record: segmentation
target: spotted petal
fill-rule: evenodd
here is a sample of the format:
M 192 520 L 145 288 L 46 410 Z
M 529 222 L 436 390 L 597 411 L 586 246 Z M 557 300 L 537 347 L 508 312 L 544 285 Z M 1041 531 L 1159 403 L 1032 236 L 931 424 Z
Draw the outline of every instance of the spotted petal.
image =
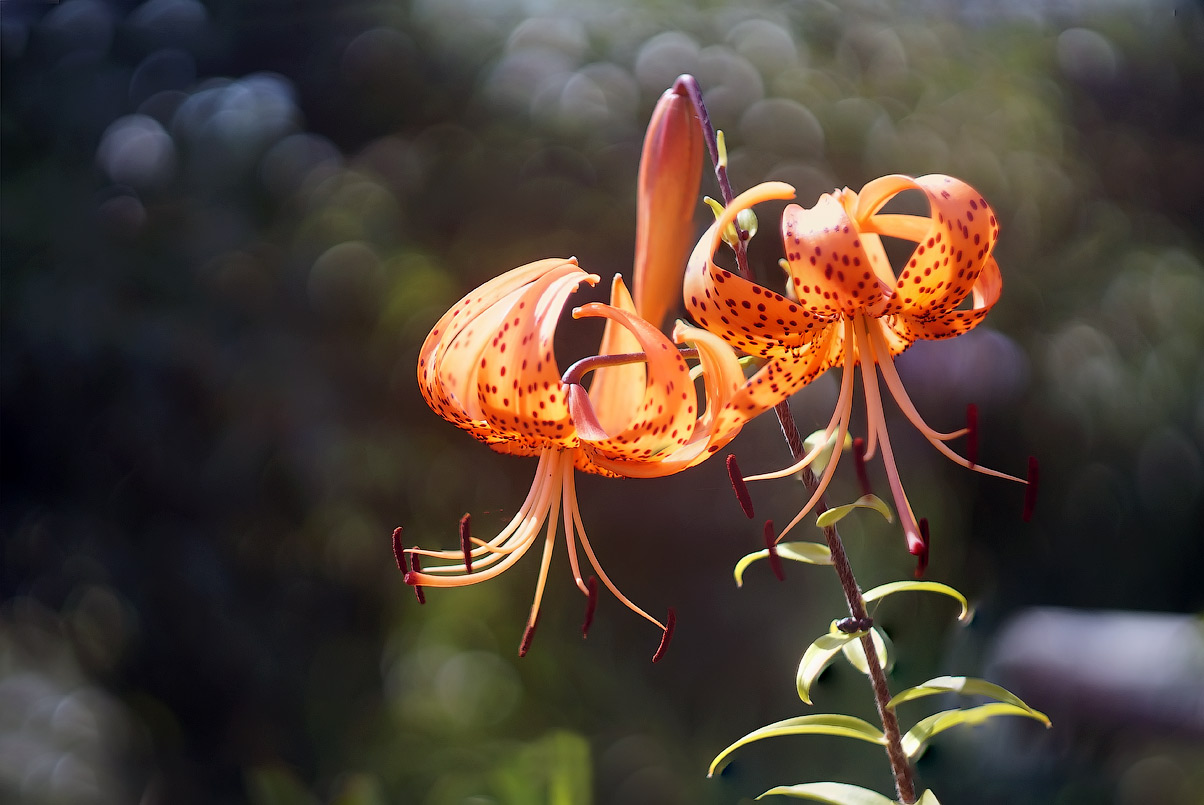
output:
M 703 327 L 719 336 L 727 343 L 749 354 L 768 357 L 785 349 L 803 346 L 815 337 L 829 319 L 815 316 L 784 296 L 745 279 L 716 265 L 712 258 L 721 245 L 723 228 L 733 222 L 740 211 L 762 201 L 794 197 L 794 190 L 789 184 L 770 182 L 754 187 L 734 199 L 699 242 L 689 260 L 684 287 L 684 297 L 691 316 Z
M 679 449 L 689 441 L 696 419 L 697 400 L 687 364 L 673 344 L 656 328 L 630 311 L 598 303 L 590 303 L 574 311 L 575 317 L 605 317 L 618 323 L 631 333 L 647 357 L 646 376 L 641 404 L 626 417 L 627 421 L 619 431 L 605 431 L 605 439 L 582 433 L 582 448 L 586 455 L 627 462 L 647 462 L 663 452 Z
M 504 315 L 488 339 L 480 339 L 472 367 L 481 414 L 497 437 L 522 442 L 537 447 L 556 444 L 571 448 L 575 443 L 566 400 L 560 386 L 560 372 L 554 356 L 553 338 L 565 300 L 583 282 L 596 283 L 599 277 L 588 274 L 570 261 L 551 269 L 526 286 L 505 298 Z
M 824 194 L 813 208 L 805 209 L 796 204 L 787 205 L 782 218 L 782 233 L 791 284 L 800 304 L 814 315 L 828 319 L 865 313 L 878 316 L 890 294 L 894 278 L 879 240 L 864 238 L 848 208 L 856 206 L 857 196 L 846 189 L 836 194 Z
M 493 334 L 508 314 L 514 296 L 526 286 L 548 273 L 564 266 L 577 267 L 573 259 L 554 258 L 534 262 L 509 271 L 485 283 L 463 298 L 441 317 L 425 340 L 419 353 L 418 370 L 419 388 L 430 407 L 441 416 L 484 441 L 490 441 L 489 425 L 484 419 L 477 400 L 475 372 L 482 351 L 492 339 Z
M 908 314 L 930 320 L 953 311 L 972 291 L 979 275 L 991 260 L 991 253 L 999 233 L 997 218 L 981 194 L 960 180 L 944 175 L 929 175 L 915 179 L 896 175 L 881 178 L 867 184 L 858 196 L 856 220 L 864 232 L 912 241 L 917 244 L 898 276 L 894 289 L 894 297 L 883 312 Z M 907 190 L 919 190 L 925 194 L 930 208 L 929 216 L 878 213 L 883 206 L 898 194 Z
M 968 309 L 960 309 L 926 317 L 922 316 L 902 314 L 883 317 L 887 341 L 892 355 L 896 355 L 917 339 L 935 340 L 951 338 L 969 331 L 981 322 L 1000 297 L 1002 284 L 1000 271 L 993 256 L 978 275 L 972 288 L 972 306 Z
M 641 360 L 613 366 L 604 366 L 594 370 L 588 393 L 599 424 L 605 431 L 616 432 L 626 425 L 631 415 L 642 401 L 646 379 L 645 365 Z M 615 319 L 607 319 L 598 355 L 611 355 L 641 352 L 641 345 L 632 332 Z M 636 310 L 632 297 L 619 275 L 614 275 L 610 306 L 635 314 Z

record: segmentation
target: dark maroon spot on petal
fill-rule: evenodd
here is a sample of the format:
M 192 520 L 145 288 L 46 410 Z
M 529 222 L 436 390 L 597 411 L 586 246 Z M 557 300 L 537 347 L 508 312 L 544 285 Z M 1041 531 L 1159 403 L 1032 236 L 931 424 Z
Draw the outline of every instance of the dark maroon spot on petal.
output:
M 653 663 L 657 663 L 664 655 L 670 643 L 675 629 L 676 621 L 676 615 L 674 607 L 669 607 L 665 628 L 658 648 L 654 654 L 652 660 Z
M 1039 467 L 1038 462 L 1035 456 L 1029 456 L 1028 461 L 1027 486 L 1026 487 L 1022 517 L 1023 522 L 1029 522 L 1033 514 L 1037 497 L 1039 481 Z

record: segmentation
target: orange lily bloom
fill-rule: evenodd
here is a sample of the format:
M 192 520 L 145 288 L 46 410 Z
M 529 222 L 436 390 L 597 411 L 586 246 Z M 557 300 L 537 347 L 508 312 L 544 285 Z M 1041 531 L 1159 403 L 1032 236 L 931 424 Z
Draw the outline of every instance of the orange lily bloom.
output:
M 583 283 L 596 284 L 600 278 L 581 269 L 574 259 L 548 259 L 517 268 L 492 280 L 464 298 L 438 321 L 420 350 L 418 383 L 431 409 L 499 452 L 539 456 L 534 482 L 525 502 L 511 521 L 489 542 L 465 536 L 461 551 L 407 549 L 407 553 L 452 562 L 406 573 L 406 583 L 432 587 L 464 586 L 491 579 L 515 564 L 536 542 L 546 522 L 541 570 L 520 653 L 524 654 L 535 626 L 561 515 L 575 584 L 588 597 L 590 614 L 597 593 L 583 578 L 577 555 L 578 542 L 600 580 L 624 604 L 665 631 L 666 640 L 673 622 L 662 623 L 626 598 L 600 567 L 582 523 L 575 492 L 574 469 L 610 476 L 650 477 L 671 474 L 703 461 L 737 435 L 741 423 L 717 417 L 744 377 L 730 348 L 709 332 L 678 323 L 673 338 L 697 347 L 706 396 L 702 413 L 689 366 L 674 344 L 653 325 L 639 317 L 621 277 L 614 277 L 610 304 L 592 303 L 573 310 L 573 316 L 607 318 L 599 355 L 642 352 L 641 360 L 597 367 L 588 394 L 577 382 L 563 383 L 553 350 L 553 338 L 565 300 Z
M 764 183 L 737 197 L 698 244 L 688 266 L 684 292 L 688 309 L 697 321 L 735 347 L 767 361 L 734 396 L 732 403 L 750 415 L 782 401 L 829 367 L 843 367 L 837 407 L 825 430 L 828 439 L 793 466 L 744 480 L 778 479 L 807 467 L 832 444 L 844 445 L 852 412 L 854 368 L 860 365 L 867 413 L 868 442 L 865 455 L 871 458 L 879 446 L 910 552 L 924 556 L 927 542 L 910 506 L 900 480 L 886 426 L 878 373 L 904 414 L 938 450 L 956 463 L 986 474 L 1023 482 L 1018 478 L 981 467 L 951 450 L 945 443 L 969 431 L 938 432 L 926 424 L 909 399 L 892 360 L 916 340 L 950 338 L 970 330 L 982 320 L 1001 295 L 1001 276 L 991 252 L 1000 232 L 993 212 L 978 192 L 958 179 L 937 174 L 913 179 L 896 175 L 873 180 L 859 194 L 847 189 L 824 195 L 811 210 L 788 204 L 781 220 L 790 298 L 766 289 L 714 264 L 722 230 L 742 210 L 764 200 L 793 198 L 793 187 L 780 183 Z M 929 204 L 928 216 L 884 213 L 881 209 L 898 194 L 918 190 Z M 891 267 L 881 241 L 883 235 L 917 244 L 899 273 Z M 779 539 L 814 508 L 833 476 L 841 451 L 837 450 L 824 468 L 817 491 L 781 534 Z

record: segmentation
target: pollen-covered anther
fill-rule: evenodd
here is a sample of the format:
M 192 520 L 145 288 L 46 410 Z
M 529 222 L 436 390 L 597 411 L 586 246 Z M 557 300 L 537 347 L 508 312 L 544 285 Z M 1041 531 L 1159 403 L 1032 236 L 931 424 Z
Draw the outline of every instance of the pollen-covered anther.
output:
M 1035 507 L 1037 497 L 1039 480 L 1039 467 L 1038 462 L 1035 456 L 1028 457 L 1028 468 L 1022 520 L 1027 523 L 1031 520 Z
M 784 570 L 782 562 L 776 548 L 776 536 L 772 520 L 767 520 L 764 525 L 763 534 L 769 562 L 771 569 L 775 576 L 780 581 L 784 581 Z
M 725 461 L 730 481 L 737 499 L 746 517 L 753 519 L 755 515 L 751 497 L 739 468 L 735 455 L 730 453 Z
M 465 567 L 465 573 L 472 573 L 472 557 L 471 548 L 472 540 L 470 527 L 471 515 L 467 512 L 460 520 L 459 525 L 459 529 L 461 548 L 463 554 Z
M 665 627 L 660 643 L 652 658 L 652 663 L 657 663 L 664 655 L 670 643 L 675 629 L 676 621 L 676 615 L 674 607 L 669 607 Z
M 591 576 L 587 583 L 587 600 L 584 619 L 582 626 L 582 635 L 583 639 L 587 638 L 589 630 L 592 624 L 594 617 L 598 598 L 597 589 L 597 577 Z
M 873 494 L 871 485 L 869 480 L 866 462 L 866 454 L 867 450 L 865 441 L 862 437 L 858 437 L 853 440 L 853 448 L 854 464 L 859 484 L 863 495 L 868 495 Z
M 916 554 L 917 558 L 917 563 L 914 574 L 917 579 L 922 578 L 928 565 L 930 542 L 930 536 L 929 523 L 927 518 L 920 518 L 918 522 L 921 540 L 921 545 L 919 550 Z
M 520 658 L 525 657 L 528 652 L 538 624 L 538 616 L 537 614 L 535 620 L 529 623 L 525 629 L 521 640 L 518 655 Z
M 399 527 L 395 528 L 392 534 L 392 546 L 393 552 L 397 566 L 403 577 L 408 573 L 408 570 L 402 538 L 403 527 Z
M 418 604 L 425 604 L 425 594 L 422 585 L 417 582 L 421 569 L 419 554 L 411 552 L 409 555 L 412 568 L 412 572 L 407 572 L 404 577 L 405 583 L 409 584 L 413 587 Z
M 966 457 L 972 468 L 978 463 L 978 410 L 976 405 L 972 403 L 967 405 L 966 414 Z

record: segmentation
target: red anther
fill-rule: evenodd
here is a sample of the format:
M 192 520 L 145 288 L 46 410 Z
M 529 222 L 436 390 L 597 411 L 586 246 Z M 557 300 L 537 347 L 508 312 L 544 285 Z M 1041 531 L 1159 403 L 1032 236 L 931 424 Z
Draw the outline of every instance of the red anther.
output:
M 739 468 L 734 454 L 729 454 L 726 460 L 726 465 L 730 481 L 738 501 L 745 515 L 751 520 L 754 516 L 754 510 L 750 495 Z
M 1027 484 L 1025 493 L 1024 504 L 1022 515 L 1022 520 L 1027 523 L 1031 520 L 1035 506 L 1038 491 L 1039 473 L 1039 467 L 1037 459 L 1033 456 L 1028 457 L 1028 465 Z
M 471 517 L 468 512 L 460 519 L 459 528 L 461 547 L 463 554 L 466 573 L 472 573 L 472 567 L 471 542 L 470 521 Z
M 587 583 L 588 590 L 586 607 L 584 620 L 582 626 L 582 635 L 584 640 L 588 636 L 588 632 L 592 624 L 597 603 L 597 581 L 595 577 L 591 576 Z
M 529 624 L 524 631 L 520 645 L 518 655 L 520 658 L 525 657 L 529 649 L 538 625 L 538 614 L 535 621 Z
M 967 405 L 966 412 L 966 457 L 972 467 L 977 464 L 978 454 L 978 413 L 977 406 L 972 403 Z
M 917 558 L 917 563 L 914 574 L 917 579 L 922 578 L 927 568 L 929 557 L 930 536 L 929 525 L 927 518 L 920 518 L 918 523 L 922 542 L 920 549 L 916 554 Z
M 403 577 L 408 574 L 408 570 L 402 538 L 403 527 L 398 527 L 394 529 L 392 536 L 392 546 L 393 552 L 397 566 Z
M 772 520 L 767 520 L 764 525 L 763 533 L 769 561 L 772 571 L 779 581 L 784 581 L 784 571 L 781 559 L 776 549 L 776 536 Z
M 415 579 L 421 568 L 418 554 L 410 552 L 410 558 L 413 571 L 405 574 L 405 583 L 412 585 L 419 604 L 425 604 L 425 596 L 423 588 Z
M 675 608 L 669 607 L 665 630 L 658 648 L 652 658 L 652 663 L 657 663 L 664 655 L 670 643 L 675 629 L 676 619 Z
M 872 489 L 868 476 L 865 459 L 866 449 L 865 439 L 858 437 L 853 440 L 853 451 L 855 468 L 857 476 L 863 495 L 867 495 L 872 494 Z

